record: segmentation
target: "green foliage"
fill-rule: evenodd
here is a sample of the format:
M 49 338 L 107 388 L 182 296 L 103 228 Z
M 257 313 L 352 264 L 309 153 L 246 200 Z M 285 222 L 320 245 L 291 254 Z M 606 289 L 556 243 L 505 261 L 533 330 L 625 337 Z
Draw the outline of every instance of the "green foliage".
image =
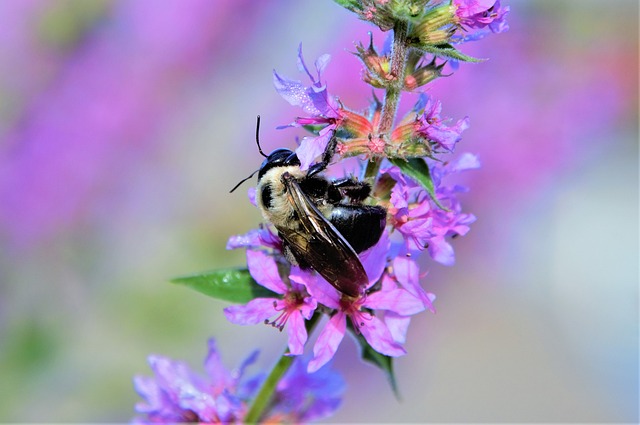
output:
M 448 210 L 443 206 L 441 205 L 436 196 L 434 183 L 430 174 L 430 170 L 425 160 L 421 158 L 411 158 L 406 160 L 398 158 L 392 158 L 388 160 L 394 165 L 398 166 L 404 174 L 412 178 L 422 186 L 423 186 L 437 206 L 444 210 Z
M 454 59 L 466 62 L 471 62 L 476 63 L 485 61 L 487 59 L 476 58 L 466 55 L 461 52 L 449 44 L 433 45 L 419 43 L 411 46 L 423 52 L 432 54 L 436 56 L 441 58 L 445 58 Z
M 276 294 L 257 284 L 250 274 L 248 270 L 243 268 L 228 268 L 198 274 L 175 278 L 171 280 L 171 282 L 189 287 L 208 296 L 221 300 L 242 304 L 246 303 L 256 298 L 267 298 L 276 296 Z

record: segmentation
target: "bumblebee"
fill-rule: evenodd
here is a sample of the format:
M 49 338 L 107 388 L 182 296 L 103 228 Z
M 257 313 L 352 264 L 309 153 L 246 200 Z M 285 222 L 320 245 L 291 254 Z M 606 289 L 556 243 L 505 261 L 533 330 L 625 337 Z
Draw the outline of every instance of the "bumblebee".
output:
M 363 205 L 363 201 L 370 195 L 371 188 L 368 183 L 351 178 L 346 178 L 330 181 L 321 174 L 328 166 L 337 144 L 335 137 L 329 142 L 320 162 L 314 164 L 305 171 L 300 168 L 301 163 L 295 152 L 284 148 L 276 149 L 267 156 L 260 149 L 257 130 L 256 135 L 259 151 L 266 158 L 258 171 L 258 183 L 256 191 L 256 202 L 265 220 L 273 224 L 283 242 L 285 256 L 293 264 L 305 269 L 313 269 L 343 294 L 353 297 L 360 295 L 368 283 L 368 278 L 357 254 L 377 244 L 386 226 L 386 210 L 380 206 Z

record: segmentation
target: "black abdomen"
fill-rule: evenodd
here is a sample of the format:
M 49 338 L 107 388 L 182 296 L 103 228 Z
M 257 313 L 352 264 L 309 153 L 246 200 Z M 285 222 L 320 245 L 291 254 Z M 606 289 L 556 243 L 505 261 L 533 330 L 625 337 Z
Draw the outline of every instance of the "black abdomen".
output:
M 332 210 L 329 220 L 349 243 L 357 253 L 359 253 L 373 246 L 379 241 L 386 224 L 386 211 L 383 207 L 362 205 L 339 205 Z

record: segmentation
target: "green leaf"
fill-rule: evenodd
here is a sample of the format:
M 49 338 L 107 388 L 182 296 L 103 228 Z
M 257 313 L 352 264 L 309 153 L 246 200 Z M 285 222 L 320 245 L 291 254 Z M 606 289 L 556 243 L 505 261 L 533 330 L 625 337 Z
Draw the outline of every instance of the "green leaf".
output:
M 397 399 L 400 400 L 400 396 L 393 368 L 393 358 L 380 353 L 373 349 L 366 340 L 360 333 L 354 331 L 353 326 L 349 323 L 348 327 L 354 335 L 361 349 L 361 356 L 363 360 L 381 369 L 385 374 L 390 384 L 392 390 Z
M 414 47 L 424 52 L 433 54 L 439 57 L 451 58 L 466 62 L 472 62 L 476 63 L 481 62 L 487 60 L 485 59 L 475 58 L 464 54 L 449 44 L 445 44 L 436 46 L 432 45 L 424 44 L 418 44 L 414 46 Z
M 257 284 L 250 274 L 248 270 L 243 268 L 227 268 L 193 275 L 174 278 L 171 282 L 189 287 L 197 291 L 214 298 L 240 304 L 246 303 L 256 298 L 268 298 L 278 296 L 271 291 Z
M 394 165 L 398 166 L 402 172 L 412 178 L 417 182 L 424 187 L 432 199 L 438 207 L 446 211 L 448 211 L 438 200 L 435 193 L 435 187 L 430 174 L 430 170 L 425 160 L 421 158 L 411 158 L 406 160 L 399 158 L 390 158 L 389 161 Z
M 360 3 L 356 0 L 334 0 L 334 2 L 347 9 L 351 11 L 357 12 L 362 10 L 362 7 Z

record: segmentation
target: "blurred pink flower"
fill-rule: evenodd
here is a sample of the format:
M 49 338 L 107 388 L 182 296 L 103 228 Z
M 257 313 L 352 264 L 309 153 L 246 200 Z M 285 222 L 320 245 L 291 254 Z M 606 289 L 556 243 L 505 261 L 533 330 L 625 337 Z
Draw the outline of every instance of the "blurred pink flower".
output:
M 34 97 L 25 114 L 3 136 L 0 153 L 0 231 L 12 244 L 25 245 L 53 235 L 82 216 L 97 196 L 108 191 L 110 185 L 123 178 L 152 147 L 155 135 L 171 112 L 179 107 L 178 100 L 186 83 L 206 71 L 205 66 L 216 59 L 210 54 L 221 38 L 235 35 L 235 21 L 228 17 L 241 6 L 235 1 L 213 2 L 206 0 L 175 0 L 164 2 L 160 8 L 154 0 L 112 2 L 109 12 L 76 47 L 49 86 Z M 39 52 L 28 50 L 24 54 L 36 57 Z M 39 12 L 36 6 L 30 13 Z

